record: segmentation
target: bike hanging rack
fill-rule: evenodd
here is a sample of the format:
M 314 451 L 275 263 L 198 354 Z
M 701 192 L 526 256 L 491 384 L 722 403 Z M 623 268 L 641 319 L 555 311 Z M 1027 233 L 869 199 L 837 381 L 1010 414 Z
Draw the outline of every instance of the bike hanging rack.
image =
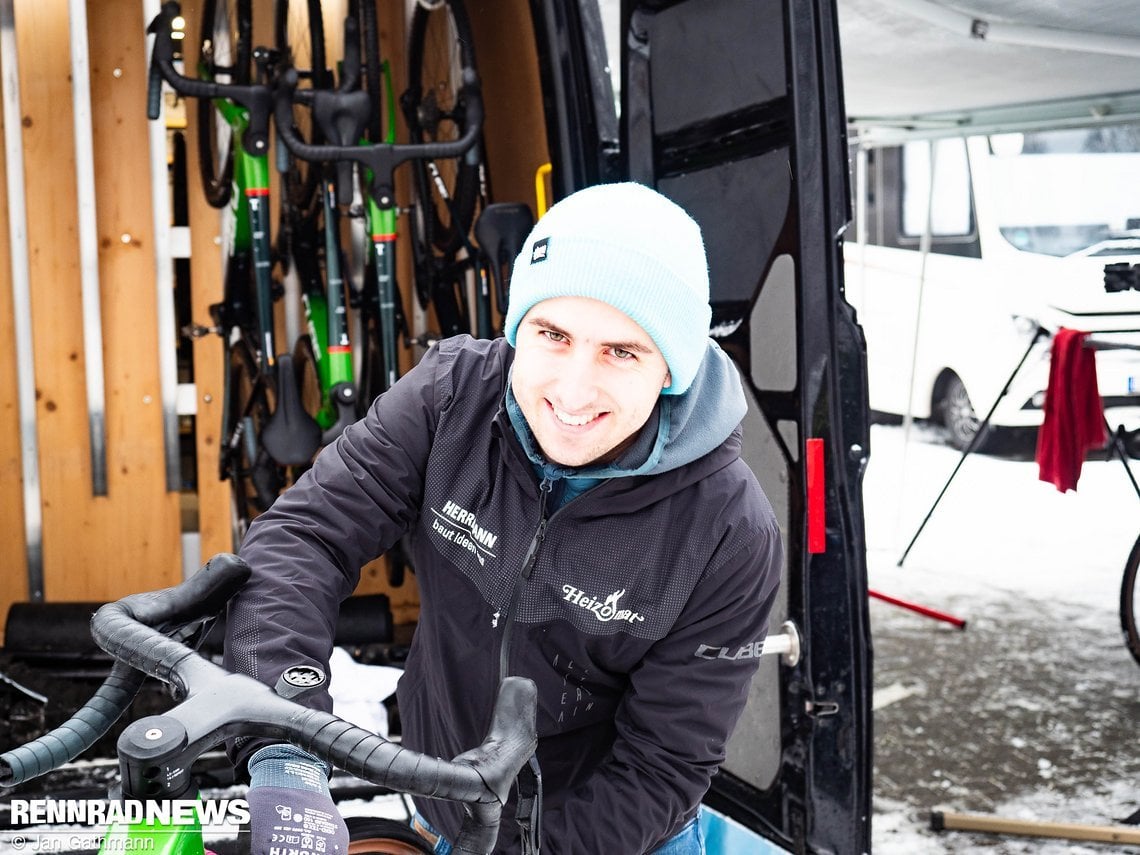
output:
M 73 111 L 75 136 L 76 197 L 81 286 L 85 373 L 91 462 L 92 491 L 94 496 L 107 496 L 107 477 L 105 384 L 98 248 L 96 197 L 86 7 L 84 0 L 68 0 Z
M 169 214 L 171 207 L 167 169 L 167 135 L 164 104 L 159 100 L 159 121 L 148 122 L 154 242 L 155 284 L 157 319 L 158 358 L 163 430 L 166 485 L 167 492 L 178 492 L 181 486 L 177 402 L 178 387 L 177 372 L 177 323 L 174 305 L 174 276 L 171 227 Z M 143 0 L 144 21 L 152 20 L 159 14 L 160 0 Z M 148 37 L 148 57 L 155 37 L 151 33 Z
M 36 602 L 43 600 L 43 531 L 36 412 L 35 374 L 30 297 L 30 278 L 27 239 L 27 221 L 21 115 L 14 8 L 14 0 L 0 0 L 0 78 L 3 84 L 4 122 L 9 131 L 5 136 L 5 148 L 14 321 L 21 452 L 21 468 L 24 498 L 23 507 L 29 600 Z

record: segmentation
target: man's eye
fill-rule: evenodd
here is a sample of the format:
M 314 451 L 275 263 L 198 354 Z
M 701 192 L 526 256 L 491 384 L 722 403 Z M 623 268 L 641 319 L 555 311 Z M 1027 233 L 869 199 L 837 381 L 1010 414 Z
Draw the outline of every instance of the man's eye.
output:
M 563 334 L 549 330 L 544 330 L 543 333 L 548 339 L 554 342 L 561 342 L 566 340 L 566 338 Z
M 618 348 L 612 348 L 613 355 L 618 359 L 623 361 L 637 358 L 631 351 Z

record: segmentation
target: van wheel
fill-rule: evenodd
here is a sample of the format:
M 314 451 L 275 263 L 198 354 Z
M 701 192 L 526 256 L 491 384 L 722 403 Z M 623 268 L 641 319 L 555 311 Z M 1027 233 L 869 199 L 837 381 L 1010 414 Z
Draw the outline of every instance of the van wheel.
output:
M 950 444 L 961 451 L 967 448 L 977 432 L 980 423 L 963 383 L 957 375 L 951 374 L 945 381 L 937 406 L 939 420 L 944 427 Z

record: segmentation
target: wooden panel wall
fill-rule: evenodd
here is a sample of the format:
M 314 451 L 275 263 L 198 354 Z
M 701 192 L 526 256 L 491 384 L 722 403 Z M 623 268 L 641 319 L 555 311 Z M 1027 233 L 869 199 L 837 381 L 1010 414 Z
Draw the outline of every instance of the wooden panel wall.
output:
M 159 383 L 145 91 L 146 82 L 145 25 L 138 0 L 89 0 L 89 34 L 107 409 L 109 496 L 91 495 L 77 234 L 72 205 L 75 189 L 67 0 L 16 0 L 17 25 L 25 151 L 35 344 L 39 460 L 43 492 L 45 585 L 47 600 L 101 600 L 176 582 L 182 576 L 178 495 L 166 492 Z M 487 108 L 486 141 L 496 201 L 534 201 L 534 172 L 548 157 L 528 0 L 470 3 Z M 0 500 L 5 536 L 0 539 L 0 610 L 27 596 L 10 267 L 0 263 Z M 193 345 L 197 399 L 198 517 L 202 557 L 231 549 L 229 487 L 217 479 L 224 364 L 220 339 L 209 335 Z M 197 176 L 194 109 L 187 110 L 193 321 L 209 324 L 208 306 L 221 297 L 220 214 L 205 203 Z M 406 10 L 401 3 L 378 2 L 382 50 L 392 63 L 397 94 L 406 87 Z M 398 621 L 413 619 L 418 602 L 414 581 L 390 591 L 382 562 L 365 569 L 360 592 L 389 592 Z M 400 274 L 406 311 L 411 314 L 412 284 L 406 219 L 401 217 Z M 273 0 L 254 0 L 257 43 L 270 44 Z M 201 0 L 183 3 L 189 55 L 196 55 Z M 0 254 L 8 259 L 7 204 L 0 204 Z M 407 169 L 398 172 L 397 196 L 402 206 L 410 204 Z M 404 352 L 403 370 L 410 368 L 410 352 Z M 0 193 L 6 184 L 0 157 Z
M 100 600 L 177 580 L 181 574 L 177 497 L 165 491 L 157 343 L 151 215 L 146 173 L 139 170 L 148 160 L 145 110 L 144 22 L 138 0 L 107 0 L 91 8 L 91 71 L 105 373 L 109 496 L 92 496 L 80 291 L 78 236 L 73 212 L 76 189 L 67 3 L 63 0 L 24 0 L 15 6 L 20 76 L 35 362 L 37 432 L 44 522 L 44 581 L 47 600 Z M 23 524 L 13 527 L 5 549 L 19 549 L 20 556 L 8 563 L 1 607 L 27 593 L 15 579 L 25 577 Z M 23 507 L 18 462 L 5 452 L 5 466 L 15 467 L 2 492 L 5 509 Z M 5 438 L 19 428 L 12 383 L 0 414 Z M 11 324 L 9 270 L 3 272 L 4 287 L 5 323 Z M 22 513 L 10 513 L 5 520 L 22 520 Z
M 10 226 L 8 214 L 8 185 L 5 159 L 2 155 L 7 129 L 4 125 L 4 113 L 0 110 L 0 519 L 0 568 L 0 618 L 6 613 L 8 603 L 27 598 L 27 574 L 24 541 L 24 519 L 16 360 L 14 310 L 12 301 Z M 3 106 L 3 92 L 0 88 L 0 108 Z M 11 132 L 19 133 L 18 127 Z

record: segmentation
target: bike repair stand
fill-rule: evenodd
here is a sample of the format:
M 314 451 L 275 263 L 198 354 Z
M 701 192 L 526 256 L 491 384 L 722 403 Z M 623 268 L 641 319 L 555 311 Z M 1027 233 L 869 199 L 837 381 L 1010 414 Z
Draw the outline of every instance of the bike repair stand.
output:
M 1109 439 L 1109 457 L 1114 450 L 1123 465 L 1126 474 L 1139 499 L 1140 497 L 1140 487 L 1134 475 L 1128 462 L 1129 458 L 1140 459 L 1140 428 L 1127 432 L 1121 424 L 1114 432 L 1105 416 L 1104 423 Z M 1114 350 L 1119 349 L 1140 350 L 1138 346 L 1127 344 L 1121 344 L 1110 342 L 1086 341 L 1083 346 L 1095 350 Z M 1130 333 L 1140 332 L 1140 330 L 1123 330 Z
M 1031 352 L 1040 338 L 1050 334 L 1040 325 L 1035 323 L 1035 330 L 1027 348 L 979 426 L 977 431 L 963 452 L 957 464 L 895 566 L 901 567 L 905 561 L 907 556 L 969 454 L 977 448 L 989 428 L 990 421 L 997 407 L 1007 394 L 1011 385 L 1016 378 Z
M 969 454 L 977 448 L 989 428 L 989 424 L 998 405 L 1008 392 L 1010 387 L 1039 339 L 1049 333 L 1041 326 L 1036 324 L 1034 333 L 1024 353 L 1005 383 L 993 404 L 978 427 L 977 431 L 963 452 L 957 464 L 895 566 L 901 567 L 910 551 Z M 869 590 L 871 596 L 889 603 L 950 624 L 961 630 L 966 628 L 966 620 L 926 607 L 918 605 Z

